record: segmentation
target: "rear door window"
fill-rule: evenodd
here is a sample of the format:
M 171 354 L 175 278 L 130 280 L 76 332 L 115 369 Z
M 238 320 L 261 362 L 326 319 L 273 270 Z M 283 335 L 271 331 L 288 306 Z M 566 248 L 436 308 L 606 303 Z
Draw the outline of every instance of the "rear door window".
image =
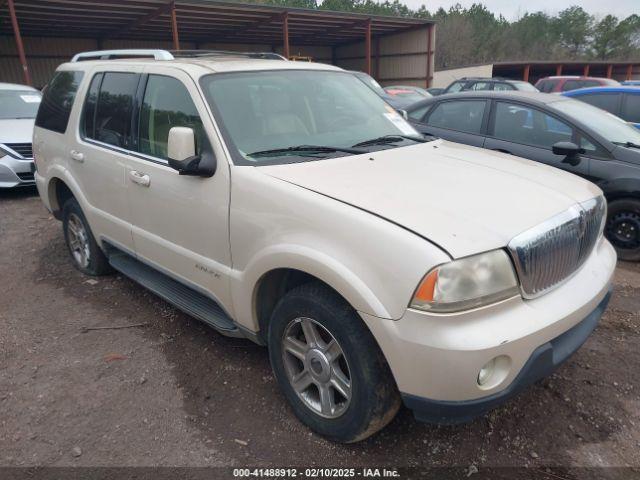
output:
M 479 134 L 482 129 L 482 123 L 486 106 L 486 100 L 463 100 L 459 101 L 450 101 L 442 102 L 433 109 L 428 117 L 427 124 L 434 127 L 448 129 L 468 133 Z
M 606 111 L 615 115 L 619 115 L 619 107 L 621 95 L 620 93 L 602 93 L 598 94 L 595 93 L 591 94 L 587 94 L 576 96 L 575 98 Z
M 159 75 L 149 75 L 145 90 L 139 122 L 139 133 L 138 150 L 142 153 L 163 159 L 167 159 L 167 147 L 169 131 L 173 127 L 187 127 L 193 129 L 196 140 L 196 155 L 200 154 L 204 135 L 203 124 L 189 93 L 184 85 L 177 79 L 171 77 Z
M 65 133 L 73 103 L 80 83 L 83 77 L 83 72 L 77 71 L 58 71 L 45 89 L 35 121 L 35 125 L 39 127 L 60 133 Z
M 102 81 L 103 75 L 102 73 L 98 73 L 93 78 L 89 87 L 83 108 L 83 111 L 81 121 L 81 132 L 83 136 L 90 138 L 95 138 L 95 119 L 97 99 L 98 97 L 100 85 Z
M 86 136 L 100 142 L 122 148 L 130 148 L 131 142 L 131 116 L 133 101 L 140 75 L 133 73 L 111 72 L 105 72 L 98 95 L 95 109 L 94 124 L 91 131 L 86 131 Z

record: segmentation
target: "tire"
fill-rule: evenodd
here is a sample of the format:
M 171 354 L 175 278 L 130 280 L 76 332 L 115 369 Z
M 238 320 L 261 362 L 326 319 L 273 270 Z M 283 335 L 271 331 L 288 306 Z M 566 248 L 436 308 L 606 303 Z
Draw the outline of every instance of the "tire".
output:
M 356 442 L 365 439 L 384 427 L 394 418 L 401 404 L 399 393 L 385 358 L 372 335 L 354 309 L 342 297 L 321 283 L 310 283 L 292 289 L 279 301 L 271 317 L 268 329 L 268 341 L 270 361 L 276 378 L 282 391 L 299 419 L 314 431 L 331 440 L 346 443 Z M 316 332 L 312 336 L 320 337 L 314 349 L 306 345 L 310 325 Z M 296 379 L 299 386 L 309 385 L 305 390 L 293 388 L 292 379 Z M 333 400 L 332 408 L 322 408 L 332 402 L 322 402 L 321 398 Z M 291 353 L 292 348 L 307 360 L 301 360 Z M 332 386 L 327 387 L 327 375 Z M 321 396 L 321 384 L 326 395 Z
M 606 236 L 609 240 L 616 250 L 619 259 L 629 261 L 640 261 L 640 200 L 634 199 L 622 199 L 613 201 L 608 204 L 608 216 L 605 231 Z
M 63 231 L 66 244 L 75 267 L 83 273 L 92 276 L 98 276 L 107 274 L 113 271 L 106 257 L 97 243 L 92 233 L 88 223 L 76 199 L 71 198 L 64 204 L 62 213 Z

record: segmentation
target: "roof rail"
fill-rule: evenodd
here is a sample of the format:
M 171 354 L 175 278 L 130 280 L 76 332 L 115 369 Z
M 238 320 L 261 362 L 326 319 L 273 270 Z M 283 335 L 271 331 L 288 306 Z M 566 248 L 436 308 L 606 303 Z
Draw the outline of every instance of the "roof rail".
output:
M 71 62 L 75 62 L 93 60 L 103 60 L 129 58 L 152 58 L 156 60 L 173 60 L 174 56 L 167 50 L 155 49 L 119 49 L 117 50 L 103 50 L 78 53 L 72 57 Z
M 256 52 L 248 51 L 250 52 L 222 50 L 181 50 L 177 51 L 169 51 L 176 58 L 195 58 L 217 56 L 238 56 L 256 59 L 286 60 L 287 59 L 283 56 L 274 52 Z
M 249 52 L 218 50 L 188 50 L 172 51 L 157 49 L 120 49 L 118 50 L 104 50 L 84 52 L 74 55 L 70 62 L 76 62 L 94 60 L 108 60 L 130 58 L 152 58 L 156 60 L 172 60 L 176 58 L 196 58 L 222 56 L 237 56 L 256 59 L 287 60 L 283 56 L 273 52 Z

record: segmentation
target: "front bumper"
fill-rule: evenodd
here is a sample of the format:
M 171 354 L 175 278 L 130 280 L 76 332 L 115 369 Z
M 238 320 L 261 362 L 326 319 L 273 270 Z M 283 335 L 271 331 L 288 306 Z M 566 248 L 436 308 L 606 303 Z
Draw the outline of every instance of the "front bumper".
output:
M 31 186 L 35 185 L 34 175 L 35 167 L 34 163 L 32 159 L 17 159 L 7 155 L 0 158 L 0 188 L 11 188 L 16 187 Z
M 419 418 L 446 421 L 442 416 L 465 419 L 470 416 L 465 413 L 456 414 L 450 407 L 460 405 L 483 405 L 480 412 L 492 407 L 520 389 L 534 374 L 521 372 L 531 369 L 530 360 L 538 349 L 548 344 L 567 350 L 566 345 L 574 345 L 577 349 L 582 342 L 565 343 L 563 335 L 593 315 L 600 316 L 597 312 L 605 307 L 616 262 L 615 251 L 606 239 L 601 239 L 583 266 L 565 283 L 544 295 L 531 300 L 515 297 L 493 305 L 468 311 L 448 314 L 437 314 L 408 309 L 400 320 L 387 320 L 360 313 L 384 353 L 399 389 L 408 406 L 417 410 Z M 494 373 L 488 381 L 480 385 L 477 379 L 481 368 L 493 359 L 497 359 Z M 554 366 L 571 354 L 555 354 Z
M 401 395 L 405 405 L 412 410 L 417 420 L 432 423 L 441 423 L 450 424 L 467 422 L 498 406 L 530 385 L 548 376 L 582 346 L 597 325 L 609 302 L 611 295 L 610 291 L 596 308 L 582 321 L 564 333 L 548 342 L 536 348 L 515 379 L 508 387 L 501 391 L 492 395 L 473 400 L 461 401 L 437 401 L 406 394 Z

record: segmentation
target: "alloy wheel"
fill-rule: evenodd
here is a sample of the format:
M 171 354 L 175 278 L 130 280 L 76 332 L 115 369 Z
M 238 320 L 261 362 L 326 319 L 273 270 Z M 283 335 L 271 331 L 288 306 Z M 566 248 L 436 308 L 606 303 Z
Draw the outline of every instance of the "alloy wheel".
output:
M 87 268 L 89 264 L 90 252 L 90 247 L 88 233 L 82 221 L 75 213 L 71 213 L 68 218 L 67 224 L 69 245 L 70 250 L 73 257 L 77 264 L 82 268 Z
M 290 384 L 303 403 L 316 414 L 326 418 L 337 418 L 344 414 L 349 406 L 352 396 L 352 378 L 346 358 L 340 344 L 329 331 L 313 319 L 300 316 L 289 323 L 282 338 L 282 348 L 285 370 Z

